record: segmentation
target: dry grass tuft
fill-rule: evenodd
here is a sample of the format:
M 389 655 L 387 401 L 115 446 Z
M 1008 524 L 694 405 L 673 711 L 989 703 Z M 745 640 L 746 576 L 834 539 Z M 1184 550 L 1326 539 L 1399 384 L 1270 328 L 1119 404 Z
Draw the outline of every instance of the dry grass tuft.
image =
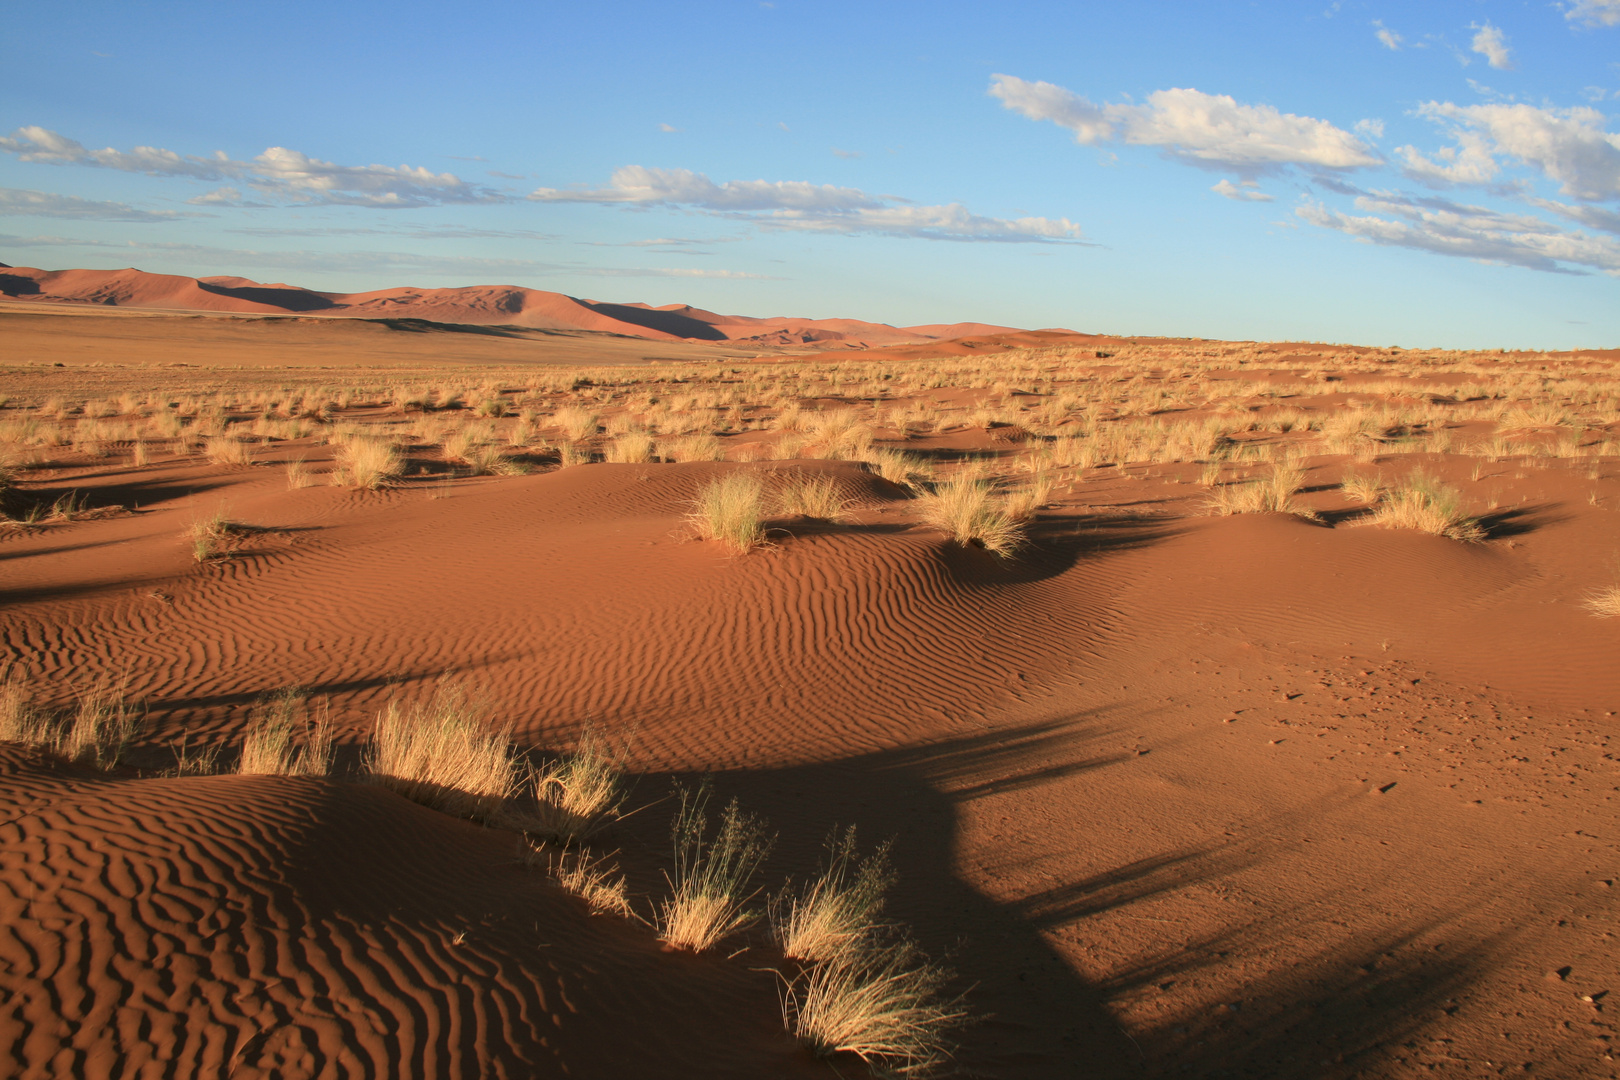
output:
M 332 758 L 331 724 L 329 708 L 323 706 L 317 714 L 311 715 L 306 695 L 298 688 L 288 688 L 262 698 L 253 709 L 248 732 L 244 740 L 238 771 L 242 775 L 291 775 L 316 776 L 329 774 Z M 304 736 L 301 750 L 295 743 L 300 732 Z
M 1206 502 L 1209 513 L 1219 516 L 1249 513 L 1281 512 L 1311 519 L 1318 518 L 1316 512 L 1300 505 L 1294 497 L 1304 482 L 1304 470 L 1294 463 L 1275 464 L 1270 474 L 1262 479 L 1236 484 L 1223 484 L 1213 489 Z
M 390 442 L 380 439 L 355 438 L 339 446 L 335 456 L 336 468 L 331 475 L 333 484 L 363 490 L 379 490 L 403 474 L 404 462 L 398 451 Z
M 16 742 L 40 748 L 71 760 L 88 762 L 106 770 L 115 766 L 143 723 L 143 714 L 128 700 L 122 684 L 105 675 L 76 691 L 76 704 L 71 712 L 59 715 L 36 704 L 28 679 L 11 669 L 0 684 L 0 741 Z
M 403 706 L 392 700 L 379 715 L 363 759 L 364 769 L 373 781 L 432 808 L 478 820 L 491 820 L 520 789 L 520 770 L 505 733 L 488 730 L 489 706 L 457 682 L 442 682 L 430 700 Z
M 951 973 L 929 961 L 911 941 L 872 939 L 844 959 L 818 963 L 785 990 L 783 1003 L 785 1023 L 797 1038 L 821 1058 L 843 1053 L 856 1055 L 881 1075 L 919 1076 L 935 1070 L 950 1059 L 949 1031 L 967 1018 L 959 1001 L 941 998 Z
M 987 481 L 971 475 L 964 475 L 939 485 L 932 491 L 919 496 L 918 503 L 924 523 L 947 532 L 958 544 L 978 546 L 1002 556 L 1011 555 L 1026 542 L 1023 527 L 994 495 Z
M 1584 600 L 1584 605 L 1596 616 L 1602 618 L 1620 617 L 1620 583 L 1596 590 Z
M 1478 542 L 1485 538 L 1484 530 L 1477 520 L 1464 512 L 1460 493 L 1426 474 L 1418 472 L 1411 475 L 1403 485 L 1388 491 L 1373 512 L 1358 520 L 1354 524 L 1394 528 L 1413 529 L 1464 542 Z
M 223 507 L 209 517 L 195 522 L 188 529 L 186 535 L 191 542 L 193 558 L 198 562 L 205 562 L 225 553 L 226 545 L 243 530 L 242 526 L 226 517 Z
M 605 461 L 612 463 L 644 463 L 653 460 L 657 446 L 653 437 L 644 432 L 632 431 L 620 435 L 607 445 L 605 452 Z
M 745 907 L 754 894 L 749 887 L 772 844 L 759 820 L 742 812 L 735 800 L 727 805 L 713 840 L 707 837 L 706 807 L 711 791 L 706 780 L 696 791 L 684 788 L 679 791 L 680 807 L 673 826 L 675 876 L 666 875 L 672 894 L 663 901 L 658 920 L 660 939 L 672 947 L 702 951 L 751 923 L 757 916 Z
M 628 793 L 624 784 L 624 762 L 629 746 L 610 754 L 596 730 L 586 727 L 573 751 L 561 755 L 533 775 L 534 805 L 509 814 L 510 823 L 530 833 L 566 844 L 574 844 L 590 839 L 618 817 Z
M 204 438 L 204 455 L 209 462 L 216 465 L 237 466 L 251 465 L 253 460 L 252 446 L 229 436 Z
M 595 412 L 575 406 L 567 406 L 558 410 L 552 417 L 552 423 L 562 430 L 570 441 L 577 442 L 596 434 L 598 429 L 598 417 Z
M 312 486 L 314 481 L 304 458 L 291 458 L 286 464 L 286 472 L 288 490 L 300 489 Z
M 775 494 L 775 512 L 789 517 L 795 515 L 834 522 L 844 516 L 848 506 L 848 500 L 842 496 L 835 480 L 829 476 L 806 476 L 799 474 L 788 474 Z
M 886 891 L 896 878 L 889 864 L 889 844 L 880 845 L 873 854 L 863 859 L 857 856 L 856 831 L 853 825 L 841 834 L 835 831 L 829 839 L 829 857 L 823 873 L 798 894 L 785 890 L 770 900 L 769 912 L 773 935 L 787 957 L 808 961 L 825 961 L 843 958 L 877 929 Z
M 1383 486 L 1379 477 L 1355 473 L 1347 473 L 1341 482 L 1340 487 L 1346 498 L 1354 502 L 1369 504 L 1376 502 L 1383 494 Z
M 636 918 L 628 896 L 627 881 L 616 867 L 608 863 L 609 856 L 592 857 L 582 851 L 558 853 L 551 861 L 551 873 L 563 889 L 583 899 L 594 914 L 610 914 L 628 918 Z
M 914 480 L 919 478 L 926 479 L 932 474 L 928 465 L 920 459 L 899 451 L 884 449 L 874 449 L 867 454 L 866 460 L 873 470 L 884 479 L 898 486 L 909 488 L 914 487 Z
M 763 513 L 763 485 L 758 473 L 738 469 L 712 481 L 700 489 L 694 508 L 689 517 L 700 539 L 717 540 L 739 553 L 745 553 L 764 542 Z

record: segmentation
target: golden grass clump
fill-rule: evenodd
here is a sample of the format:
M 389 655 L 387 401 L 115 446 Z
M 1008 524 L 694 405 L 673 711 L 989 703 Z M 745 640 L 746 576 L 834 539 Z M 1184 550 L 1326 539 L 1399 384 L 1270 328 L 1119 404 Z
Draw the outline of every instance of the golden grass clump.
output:
M 0 684 L 0 740 L 35 746 L 73 761 L 89 762 L 105 770 L 115 766 L 142 725 L 143 715 L 127 697 L 122 686 L 106 674 L 75 692 L 76 702 L 70 713 L 57 714 L 36 704 L 27 679 L 11 670 Z
M 605 461 L 612 463 L 644 463 L 653 460 L 656 448 L 656 443 L 653 437 L 642 431 L 630 431 L 619 435 L 608 444 L 605 450 Z
M 287 688 L 262 698 L 253 708 L 237 771 L 244 775 L 322 776 L 329 774 L 332 758 L 331 714 L 325 704 L 313 716 L 304 693 L 296 688 Z M 301 733 L 303 746 L 297 745 Z
M 886 449 L 875 449 L 868 452 L 865 459 L 874 471 L 885 480 L 898 486 L 911 488 L 915 479 L 928 479 L 931 475 L 931 470 L 925 462 L 904 452 Z
M 457 682 L 440 682 L 430 700 L 404 705 L 392 700 L 379 715 L 362 759 L 365 772 L 375 782 L 436 810 L 487 821 L 499 814 L 520 788 L 520 771 L 505 733 L 488 730 L 489 706 Z
M 1218 516 L 1251 513 L 1281 512 L 1314 520 L 1319 515 L 1299 504 L 1294 497 L 1304 482 L 1304 470 L 1296 464 L 1288 462 L 1274 464 L 1269 475 L 1261 479 L 1235 484 L 1224 484 L 1213 489 L 1206 502 L 1209 512 Z
M 928 960 L 911 940 L 872 938 L 840 960 L 817 963 L 800 980 L 790 984 L 783 996 L 784 1021 L 793 1034 L 821 1058 L 848 1053 L 859 1057 L 878 1075 L 921 1076 L 933 1071 L 950 1059 L 949 1031 L 968 1018 L 959 1001 L 943 998 L 941 992 L 950 979 L 949 972 Z
M 294 490 L 310 487 L 314 482 L 305 459 L 301 458 L 290 459 L 286 464 L 286 476 L 288 490 Z
M 1356 524 L 1393 528 L 1413 529 L 1459 541 L 1476 542 L 1483 540 L 1486 534 L 1479 522 L 1464 512 L 1460 493 L 1424 473 L 1414 472 L 1402 486 L 1388 490 L 1371 513 L 1357 520 Z
M 786 889 L 772 899 L 768 907 L 773 936 L 786 957 L 807 961 L 828 961 L 842 958 L 856 948 L 866 936 L 878 929 L 885 893 L 896 879 L 889 863 L 889 843 L 881 844 L 871 856 L 859 858 L 854 826 L 841 833 L 835 831 L 828 841 L 829 858 L 821 874 L 798 893 Z
M 566 406 L 557 410 L 552 419 L 552 423 L 562 430 L 569 440 L 576 442 L 597 434 L 598 416 L 595 412 L 576 406 Z
M 396 448 L 387 440 L 363 438 L 351 439 L 339 446 L 335 454 L 336 467 L 331 476 L 334 485 L 364 490 L 379 490 L 403 474 L 404 462 Z
M 758 474 L 751 471 L 736 470 L 709 482 L 700 489 L 693 510 L 689 517 L 700 539 L 717 540 L 739 553 L 744 553 L 763 543 L 763 484 Z
M 975 476 L 963 475 L 935 487 L 933 491 L 921 495 L 917 500 L 924 524 L 946 531 L 956 543 L 981 547 L 1001 556 L 1009 556 L 1025 543 L 1024 528 L 994 495 L 987 481 Z
M 243 466 L 253 464 L 252 446 L 229 436 L 204 438 L 204 456 L 212 465 Z
M 1341 481 L 1340 488 L 1346 498 L 1353 502 L 1371 504 L 1379 499 L 1383 491 L 1383 486 L 1379 477 L 1355 473 L 1347 473 Z
M 206 518 L 194 522 L 188 529 L 186 534 L 191 543 L 193 557 L 199 564 L 226 553 L 226 547 L 237 535 L 244 531 L 244 527 L 228 518 L 223 507 Z
M 657 923 L 661 940 L 672 947 L 701 952 L 751 923 L 758 916 L 745 907 L 755 894 L 750 884 L 773 844 L 759 820 L 742 812 L 734 799 L 727 805 L 713 839 L 708 836 L 706 809 L 711 791 L 707 780 L 694 791 L 683 787 L 679 792 L 680 807 L 672 828 L 675 862 L 674 876 L 665 873 L 671 894 L 662 903 Z
M 834 478 L 829 476 L 806 476 L 798 474 L 789 474 L 775 493 L 775 512 L 787 516 L 800 516 L 834 522 L 845 515 L 849 501 L 842 495 Z
M 551 874 L 562 888 L 584 900 L 593 914 L 609 914 L 627 918 L 636 917 L 628 896 L 628 883 L 616 867 L 609 864 L 607 856 L 593 857 L 582 851 L 566 851 L 557 854 L 551 861 Z
M 1620 617 L 1620 583 L 1596 590 L 1584 600 L 1584 604 L 1596 617 L 1605 618 Z
M 618 816 L 627 796 L 624 781 L 624 762 L 628 746 L 616 754 L 610 753 L 596 730 L 586 727 L 574 750 L 561 755 L 533 774 L 534 805 L 514 812 L 510 820 L 527 832 L 566 844 L 572 844 L 588 840 Z

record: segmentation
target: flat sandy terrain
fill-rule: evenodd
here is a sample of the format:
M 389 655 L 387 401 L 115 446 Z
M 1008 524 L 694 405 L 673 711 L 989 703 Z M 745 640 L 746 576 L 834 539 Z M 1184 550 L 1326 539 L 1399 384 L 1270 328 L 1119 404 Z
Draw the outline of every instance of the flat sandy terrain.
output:
M 0 745 L 0 1072 L 18 1076 L 825 1077 L 835 1074 L 785 1027 L 780 993 L 803 969 L 781 955 L 764 918 L 701 953 L 662 945 L 654 921 L 671 872 L 671 784 L 705 775 L 778 838 L 753 885 L 770 892 L 813 876 L 830 830 L 855 824 L 864 844 L 892 838 L 896 880 L 884 912 L 945 967 L 966 1013 L 943 1075 L 1014 1077 L 1614 1077 L 1620 844 L 1620 377 L 1612 354 L 1446 353 L 1330 346 L 1015 335 L 856 352 L 534 330 L 456 330 L 340 320 L 66 312 L 0 307 L 0 453 L 9 477 L 0 534 L 0 657 L 38 708 L 69 710 L 101 679 L 140 717 L 132 742 L 109 769 L 24 742 Z M 494 728 L 536 761 L 575 748 L 584 730 L 626 749 L 630 797 L 589 849 L 624 874 L 635 917 L 597 913 L 553 878 L 538 839 L 420 805 L 367 776 L 365 749 L 380 712 L 458 678 L 491 702 Z M 329 776 L 238 775 L 243 740 L 267 696 L 294 686 L 330 713 L 336 755 Z M 763 542 L 742 553 L 700 534 L 691 517 L 708 484 L 740 473 L 765 491 Z M 945 532 L 927 508 L 967 476 L 1017 535 L 1004 554 Z M 393 448 L 397 474 L 357 488 L 345 455 L 355 446 Z M 781 495 L 823 477 L 835 497 L 814 514 Z M 1387 516 L 1413 500 L 1432 510 L 1429 532 Z M 867 1075 L 846 1053 L 836 1075 Z

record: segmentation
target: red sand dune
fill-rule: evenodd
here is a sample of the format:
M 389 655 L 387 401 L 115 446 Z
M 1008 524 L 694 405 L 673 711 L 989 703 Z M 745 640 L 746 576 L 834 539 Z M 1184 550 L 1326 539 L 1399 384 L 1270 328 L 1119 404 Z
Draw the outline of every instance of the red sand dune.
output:
M 648 306 L 581 299 L 558 293 L 511 286 L 480 286 L 433 289 L 402 287 L 348 294 L 319 292 L 284 284 L 262 284 L 240 277 L 195 278 L 147 273 L 136 269 L 51 271 L 0 264 L 0 293 L 12 300 L 70 304 L 94 304 L 142 309 L 203 311 L 252 315 L 298 315 L 382 319 L 417 319 L 445 323 L 594 331 L 660 340 L 757 341 L 761 346 L 815 344 L 855 349 L 944 339 L 971 334 L 1014 333 L 1011 328 L 975 323 L 902 327 L 846 319 L 762 318 L 721 315 L 685 305 Z

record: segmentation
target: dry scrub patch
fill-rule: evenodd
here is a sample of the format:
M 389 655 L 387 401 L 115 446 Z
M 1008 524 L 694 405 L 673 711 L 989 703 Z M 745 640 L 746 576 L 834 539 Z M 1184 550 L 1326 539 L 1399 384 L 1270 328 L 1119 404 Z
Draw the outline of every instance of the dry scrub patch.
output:
M 505 732 L 492 732 L 488 727 L 491 711 L 489 704 L 458 683 L 441 683 L 428 701 L 404 705 L 392 700 L 379 715 L 363 759 L 366 774 L 374 781 L 428 807 L 486 822 L 500 813 L 520 789 L 521 773 Z
M 745 553 L 764 542 L 763 513 L 764 490 L 761 478 L 754 471 L 732 471 L 704 485 L 700 490 L 689 519 L 700 539 L 718 541 L 737 553 Z
M 144 722 L 144 714 L 127 697 L 122 687 L 106 675 L 75 691 L 76 702 L 72 710 L 63 714 L 45 708 L 36 703 L 28 679 L 11 670 L 0 684 L 0 740 L 34 746 L 72 761 L 86 762 L 103 769 L 113 769 Z
M 377 490 L 386 486 L 403 474 L 404 462 L 396 448 L 387 440 L 362 437 L 353 437 L 338 447 L 335 457 L 336 467 L 331 476 L 333 485 L 363 490 Z
M 711 792 L 706 782 L 695 790 L 682 788 L 679 793 L 680 808 L 672 829 L 675 867 L 673 875 L 665 874 L 671 894 L 662 902 L 657 921 L 661 941 L 676 948 L 703 951 L 753 922 L 758 916 L 746 907 L 758 892 L 750 885 L 773 844 L 759 819 L 743 813 L 735 799 L 730 802 L 721 815 L 719 827 L 712 839 L 708 836 L 706 809 Z
M 925 524 L 946 532 L 957 544 L 978 546 L 1002 556 L 1012 555 L 1026 542 L 1024 528 L 992 490 L 988 482 L 976 476 L 963 475 L 941 484 L 917 498 L 921 519 Z
M 332 757 L 332 728 L 329 707 L 324 704 L 317 710 L 311 710 L 305 693 L 295 688 L 288 688 L 267 696 L 257 703 L 252 712 L 237 771 L 244 775 L 324 776 L 330 772 Z
M 1355 523 L 1390 528 L 1412 529 L 1464 542 L 1476 542 L 1485 539 L 1484 529 L 1475 518 L 1468 516 L 1463 509 L 1460 492 L 1423 473 L 1414 473 L 1400 486 L 1387 491 L 1372 512 Z

